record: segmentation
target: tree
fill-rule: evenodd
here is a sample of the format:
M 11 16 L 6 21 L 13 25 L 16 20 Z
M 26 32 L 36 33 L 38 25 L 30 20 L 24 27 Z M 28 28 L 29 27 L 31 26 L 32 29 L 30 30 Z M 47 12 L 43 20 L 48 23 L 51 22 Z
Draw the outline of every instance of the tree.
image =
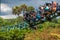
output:
M 29 6 L 27 10 L 29 12 L 34 10 L 35 8 L 33 6 Z
M 27 5 L 26 4 L 22 4 L 21 7 L 21 8 L 23 12 L 24 14 L 26 10 L 27 12 Z
M 21 7 L 20 6 L 16 6 L 12 8 L 12 13 L 19 16 L 19 15 L 21 12 Z
M 6 20 L 4 20 L 4 19 L 0 17 L 0 27 L 4 26 L 6 22 Z

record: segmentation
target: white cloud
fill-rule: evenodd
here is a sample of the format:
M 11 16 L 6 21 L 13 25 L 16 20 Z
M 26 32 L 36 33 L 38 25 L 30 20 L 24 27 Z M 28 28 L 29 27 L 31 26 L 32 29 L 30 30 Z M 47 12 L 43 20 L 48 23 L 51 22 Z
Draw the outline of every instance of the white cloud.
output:
M 0 16 L 1 17 L 4 19 L 14 19 L 18 17 L 17 15 L 2 15 L 4 16 Z M 23 14 L 21 14 L 19 15 L 23 17 Z
M 1 9 L 0 7 L 1 11 L 2 12 L 8 12 L 12 10 L 7 4 L 5 4 L 1 3 L 0 5 Z

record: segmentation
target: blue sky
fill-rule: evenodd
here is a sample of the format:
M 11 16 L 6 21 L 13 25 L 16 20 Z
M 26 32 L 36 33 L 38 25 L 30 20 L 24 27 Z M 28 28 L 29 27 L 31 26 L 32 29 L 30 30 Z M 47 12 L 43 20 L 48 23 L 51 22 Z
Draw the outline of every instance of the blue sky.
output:
M 47 2 L 55 1 L 60 4 L 60 0 L 0 0 L 1 1 L 0 4 L 1 8 L 0 9 L 0 16 L 4 18 L 8 18 L 6 17 L 11 18 L 13 17 L 14 19 L 15 15 L 12 15 L 12 7 L 16 6 L 17 5 L 25 4 L 29 6 L 35 6 L 33 7 L 38 8 L 38 6 L 42 5 Z

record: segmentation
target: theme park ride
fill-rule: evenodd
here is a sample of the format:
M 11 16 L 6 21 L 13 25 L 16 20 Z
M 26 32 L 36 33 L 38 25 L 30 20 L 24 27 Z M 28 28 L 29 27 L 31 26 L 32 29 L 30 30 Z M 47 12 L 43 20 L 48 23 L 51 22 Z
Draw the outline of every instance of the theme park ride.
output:
M 24 16 L 24 21 L 25 21 L 31 26 L 29 27 L 34 27 L 34 26 L 47 20 L 50 21 L 54 18 L 57 18 L 55 17 L 60 16 L 60 7 L 57 2 L 53 2 L 51 3 L 47 3 L 43 6 L 39 7 L 39 11 L 35 12 L 36 11 L 30 11 L 29 13 L 25 13 Z
M 50 3 L 45 3 L 44 6 L 40 6 L 38 11 L 37 12 L 33 10 L 33 11 L 28 12 L 24 13 L 24 17 L 23 15 L 24 19 L 23 17 L 24 21 L 24 22 L 16 24 L 16 25 L 9 26 L 3 27 L 0 28 L 0 30 L 4 31 L 5 27 L 7 31 L 8 31 L 12 29 L 15 29 L 16 27 L 20 30 L 21 29 L 27 28 L 28 26 L 32 28 L 36 29 L 37 26 L 35 26 L 46 21 L 52 21 L 52 19 L 57 18 L 55 17 L 60 16 L 60 5 L 58 3 L 54 2 Z

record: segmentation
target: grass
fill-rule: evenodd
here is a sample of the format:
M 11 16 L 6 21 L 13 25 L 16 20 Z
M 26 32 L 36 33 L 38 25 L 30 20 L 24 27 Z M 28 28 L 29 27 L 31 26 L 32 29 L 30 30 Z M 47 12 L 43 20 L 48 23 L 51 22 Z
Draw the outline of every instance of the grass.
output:
M 53 29 L 50 28 L 48 29 L 44 29 L 44 31 L 42 32 L 38 30 L 33 30 L 35 31 L 31 33 L 27 33 L 25 36 L 24 40 L 60 40 L 60 28 L 51 28 Z M 54 32 L 54 30 L 55 30 L 55 31 Z
M 35 26 L 37 26 L 37 29 L 35 30 L 34 29 L 31 29 L 29 27 L 23 28 L 23 29 L 19 29 L 19 28 L 17 28 L 17 27 L 20 27 L 18 24 L 17 26 L 8 26 L 8 27 L 16 27 L 13 29 L 13 28 L 11 28 L 8 32 L 7 29 L 5 28 L 5 26 L 3 26 L 4 27 L 4 29 L 1 31 L 1 27 L 0 27 L 0 40 L 60 40 L 60 19 L 58 21 L 55 20 L 55 21 L 52 22 L 46 21 L 47 22 L 42 23 Z M 7 25 L 11 25 L 11 24 L 14 25 L 15 22 L 17 24 L 16 21 L 13 20 L 13 21 L 11 20 L 10 21 L 8 20 L 8 21 L 4 20 L 3 21 L 1 20 L 0 24 L 1 23 L 1 26 L 4 24 L 5 25 L 5 24 Z M 19 21 L 17 20 L 17 21 Z M 4 22 L 2 23 L 2 22 Z M 20 20 L 21 21 L 21 20 Z M 9 22 L 8 22 L 9 21 Z M 12 22 L 11 21 L 12 21 Z M 14 22 L 13 22 L 14 21 Z M 56 21 L 56 22 L 55 21 Z M 6 23 L 5 23 L 6 22 Z M 19 22 L 20 23 L 20 22 Z M 7 24 L 6 24 L 7 23 Z

